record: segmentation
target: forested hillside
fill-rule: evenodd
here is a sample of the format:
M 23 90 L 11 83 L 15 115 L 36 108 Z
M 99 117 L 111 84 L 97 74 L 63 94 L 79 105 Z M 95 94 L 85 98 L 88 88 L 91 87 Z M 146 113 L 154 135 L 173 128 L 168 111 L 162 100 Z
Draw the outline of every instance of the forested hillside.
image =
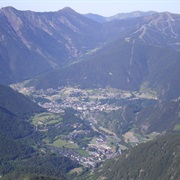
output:
M 131 149 L 127 152 L 120 156 L 114 159 L 112 159 L 102 164 L 101 167 L 96 170 L 93 176 L 88 178 L 93 180 L 98 179 L 111 180 L 109 179 L 116 180 L 120 180 L 118 179 L 125 180 L 129 179 L 138 180 L 150 180 L 154 179 L 159 180 L 170 180 L 168 179 L 176 180 L 180 178 L 180 137 L 179 133 L 177 134 L 170 134 L 162 137 L 158 137 L 156 140 L 141 144 Z
M 26 179 L 46 178 L 53 179 L 54 176 L 57 179 L 66 179 L 68 171 L 80 165 L 75 162 L 73 162 L 68 158 L 51 153 L 47 151 L 47 153 L 43 153 L 37 148 L 42 142 L 43 133 L 37 132 L 36 133 L 34 125 L 30 124 L 29 119 L 32 116 L 36 113 L 45 112 L 45 110 L 40 107 L 23 95 L 16 92 L 10 88 L 2 85 L 0 87 L 0 175 L 2 179 L 21 179 L 28 178 Z
M 42 108 L 35 103 L 30 100 L 30 99 L 19 93 L 11 89 L 10 87 L 6 86 L 0 85 L 0 108 L 2 108 L 5 110 L 9 111 L 9 113 L 13 114 L 16 116 L 21 117 L 31 115 L 34 113 L 36 113 L 44 111 L 46 111 L 42 109 Z
M 145 137 L 150 134 L 155 132 L 158 133 L 163 133 L 172 131 L 176 126 L 180 124 L 180 119 L 179 115 L 180 109 L 179 100 L 159 104 L 155 101 L 141 100 L 136 100 L 132 101 L 124 101 L 116 102 L 122 105 L 122 108 L 118 110 L 109 112 L 98 112 L 92 113 L 95 118 L 97 121 L 98 126 L 101 126 L 115 133 L 120 137 L 124 134 L 129 131 L 134 131 L 139 134 L 140 134 Z M 149 103 L 149 105 L 147 104 L 145 103 Z

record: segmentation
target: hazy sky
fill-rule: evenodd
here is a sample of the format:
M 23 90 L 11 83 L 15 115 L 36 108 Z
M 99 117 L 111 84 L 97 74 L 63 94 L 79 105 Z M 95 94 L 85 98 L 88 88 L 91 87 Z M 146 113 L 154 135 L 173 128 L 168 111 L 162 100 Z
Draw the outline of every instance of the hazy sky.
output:
M 105 16 L 111 16 L 120 13 L 125 12 L 129 12 L 137 10 L 146 11 L 152 10 L 160 12 L 167 11 L 180 14 L 180 0 L 0 0 L 0 7 L 12 6 L 19 10 L 25 10 L 40 11 L 38 12 L 45 11 L 56 11 L 61 9 L 65 7 L 70 7 L 76 11 L 83 14 L 88 13 L 93 13 Z

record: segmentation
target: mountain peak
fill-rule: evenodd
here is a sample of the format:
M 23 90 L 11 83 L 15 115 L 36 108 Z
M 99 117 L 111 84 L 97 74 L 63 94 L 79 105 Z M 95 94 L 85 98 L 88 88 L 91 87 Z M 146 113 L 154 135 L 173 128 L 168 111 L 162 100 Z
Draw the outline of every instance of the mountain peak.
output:
M 5 7 L 4 7 L 0 9 L 2 11 L 6 11 L 7 12 L 12 11 L 16 11 L 18 10 L 13 7 L 9 6 Z
M 72 13 L 76 13 L 72 8 L 68 7 L 64 7 L 63 9 L 59 10 L 59 12 Z

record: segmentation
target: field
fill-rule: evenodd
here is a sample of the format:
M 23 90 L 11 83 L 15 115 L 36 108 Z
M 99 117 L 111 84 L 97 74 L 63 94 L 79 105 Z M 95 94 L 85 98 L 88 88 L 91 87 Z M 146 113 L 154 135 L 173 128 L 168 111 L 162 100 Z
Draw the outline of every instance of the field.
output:
M 90 154 L 88 152 L 81 149 L 77 149 L 76 151 L 82 156 L 88 156 Z
M 112 135 L 116 136 L 116 134 L 112 132 L 107 129 L 102 127 L 101 125 L 99 128 L 99 130 L 101 130 L 110 135 Z
M 180 129 L 180 124 L 179 124 L 177 125 L 176 125 L 174 129 L 175 131 L 179 131 Z
M 129 131 L 130 132 L 125 133 L 123 136 L 125 140 L 126 143 L 130 142 L 133 143 L 138 143 L 139 141 L 137 137 L 135 137 L 134 133 Z
M 69 173 L 71 174 L 75 173 L 80 174 L 83 170 L 80 166 L 79 168 L 75 168 L 70 171 Z
M 58 139 L 51 144 L 48 144 L 59 148 L 60 148 L 64 147 L 72 149 L 76 149 L 77 147 L 77 145 L 68 141 L 62 140 L 63 139 Z
M 141 94 L 139 96 L 140 98 L 151 99 L 157 99 L 157 93 L 148 87 L 148 83 L 146 82 L 141 86 L 140 90 Z
M 53 124 L 60 123 L 62 119 L 59 115 L 56 115 L 52 113 L 45 113 L 47 112 L 43 113 L 37 114 L 31 119 L 33 124 L 36 125 L 51 124 Z

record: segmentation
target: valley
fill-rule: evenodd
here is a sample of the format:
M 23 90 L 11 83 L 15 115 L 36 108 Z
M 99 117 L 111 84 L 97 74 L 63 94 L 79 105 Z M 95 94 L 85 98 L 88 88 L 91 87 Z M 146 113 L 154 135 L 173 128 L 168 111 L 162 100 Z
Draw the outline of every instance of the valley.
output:
M 14 179 L 23 180 L 43 179 L 64 180 L 71 179 L 75 180 L 120 179 L 125 180 L 129 179 L 148 180 L 156 179 L 163 180 L 167 179 L 175 180 L 180 178 L 179 164 L 180 154 L 180 78 L 180 21 L 180 15 L 167 12 L 157 12 L 153 11 L 145 12 L 137 11 L 129 13 L 121 13 L 111 17 L 105 17 L 94 14 L 81 14 L 68 7 L 54 12 L 38 12 L 17 10 L 13 7 L 5 7 L 0 9 L 0 138 L 0 180 Z
M 46 109 L 48 112 L 37 114 L 29 120 L 34 126 L 35 131 L 43 132 L 46 134 L 43 140 L 44 144 L 41 146 L 46 149 L 47 148 L 57 153 L 70 158 L 85 166 L 93 168 L 97 166 L 97 164 L 107 159 L 112 158 L 117 156 L 130 147 L 138 144 L 147 141 L 147 138 L 141 136 L 141 135 L 134 132 L 134 128 L 130 128 L 122 133 L 117 133 L 116 131 L 101 124 L 99 117 L 101 113 L 110 113 L 122 110 L 122 115 L 123 121 L 127 121 L 124 114 L 126 106 L 137 100 L 148 101 L 152 101 L 156 102 L 157 98 L 151 90 L 145 92 L 143 87 L 140 92 L 130 91 L 126 91 L 108 87 L 105 89 L 101 88 L 97 89 L 81 89 L 77 87 L 59 87 L 56 89 L 36 90 L 32 87 L 25 87 L 26 82 L 25 82 L 11 85 L 12 88 L 28 96 L 40 106 Z M 64 118 L 70 114 L 70 117 Z

